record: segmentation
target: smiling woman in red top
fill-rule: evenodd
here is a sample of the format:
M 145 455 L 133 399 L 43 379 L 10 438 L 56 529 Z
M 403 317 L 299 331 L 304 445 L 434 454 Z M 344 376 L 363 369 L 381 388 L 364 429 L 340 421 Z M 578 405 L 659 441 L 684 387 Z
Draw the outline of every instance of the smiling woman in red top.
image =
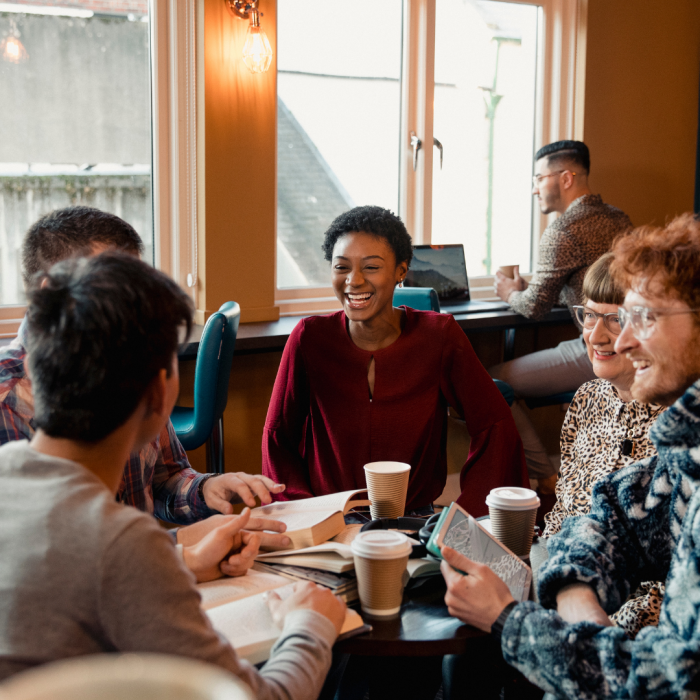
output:
M 447 406 L 451 406 L 464 418 L 471 437 L 470 451 L 462 471 L 460 504 L 476 516 L 486 514 L 485 498 L 491 488 L 504 485 L 528 486 L 527 474 L 520 440 L 507 405 L 452 316 L 391 305 L 395 286 L 404 279 L 412 258 L 411 238 L 400 219 L 385 209 L 365 205 L 338 216 L 326 233 L 323 249 L 331 265 L 332 285 L 344 309 L 332 314 L 303 319 L 292 332 L 284 352 L 271 399 L 263 437 L 263 473 L 287 488 L 278 498 L 295 499 L 365 487 L 363 466 L 371 461 L 390 460 L 411 464 L 406 509 L 411 511 L 428 507 L 442 492 L 446 479 Z

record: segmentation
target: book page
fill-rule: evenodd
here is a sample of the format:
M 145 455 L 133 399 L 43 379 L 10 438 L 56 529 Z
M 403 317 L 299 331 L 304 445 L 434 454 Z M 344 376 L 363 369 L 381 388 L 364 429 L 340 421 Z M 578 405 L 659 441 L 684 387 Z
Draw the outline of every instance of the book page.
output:
M 360 531 L 363 526 L 362 524 L 347 524 L 343 531 L 331 539 L 332 542 L 341 543 L 341 544 L 350 545 Z
M 291 501 L 280 501 L 256 508 L 251 511 L 251 517 L 259 517 L 279 519 L 284 515 L 294 513 L 308 513 L 318 511 L 322 511 L 329 514 L 338 511 L 343 512 L 348 501 L 353 495 L 365 492 L 365 489 L 347 491 L 310 498 Z
M 261 593 L 246 599 L 236 601 L 211 609 L 207 613 L 215 629 L 231 643 L 238 655 L 252 663 L 259 663 L 268 659 L 270 650 L 281 633 L 281 629 L 275 625 L 265 599 L 265 594 Z M 363 621 L 357 612 L 348 608 L 341 634 L 357 629 L 363 625 Z M 289 597 L 293 591 L 294 583 L 275 590 L 282 599 Z
M 223 578 L 196 585 L 201 597 L 201 606 L 205 611 L 232 601 L 248 597 L 269 590 L 275 589 L 289 584 L 289 580 L 279 575 L 257 571 L 250 569 L 245 576 Z
M 333 540 L 321 544 L 296 550 L 286 550 L 271 552 L 260 553 L 255 559 L 263 561 L 270 558 L 282 556 L 289 557 L 294 557 L 298 555 L 325 553 L 330 552 L 338 555 L 346 559 L 353 559 L 352 551 L 349 545 Z

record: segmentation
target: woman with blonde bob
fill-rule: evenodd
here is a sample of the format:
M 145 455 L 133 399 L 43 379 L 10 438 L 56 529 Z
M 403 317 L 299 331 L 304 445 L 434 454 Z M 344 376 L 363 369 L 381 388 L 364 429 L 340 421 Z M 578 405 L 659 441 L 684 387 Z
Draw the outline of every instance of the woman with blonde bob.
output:
M 608 253 L 599 258 L 588 270 L 583 283 L 584 303 L 574 308 L 597 379 L 583 384 L 576 393 L 565 418 L 561 435 L 561 468 L 556 487 L 557 501 L 552 511 L 545 516 L 545 538 L 558 533 L 565 518 L 589 514 L 593 486 L 601 479 L 622 468 L 657 453 L 649 437 L 649 429 L 665 408 L 635 401 L 630 393 L 635 371 L 631 360 L 615 352 L 614 344 L 621 331 L 617 308 L 623 304 L 625 291 L 618 286 L 610 273 L 610 266 L 614 256 Z M 648 582 L 611 618 L 633 636 L 644 626 L 658 623 L 658 614 L 663 593 L 663 584 Z

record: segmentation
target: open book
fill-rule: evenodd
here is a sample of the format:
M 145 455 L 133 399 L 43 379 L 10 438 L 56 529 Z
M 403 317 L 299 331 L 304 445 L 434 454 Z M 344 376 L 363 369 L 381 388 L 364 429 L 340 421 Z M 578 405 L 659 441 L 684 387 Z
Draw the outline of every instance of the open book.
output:
M 278 588 L 289 585 L 289 579 L 279 575 L 250 569 L 244 576 L 226 577 L 196 585 L 201 597 L 201 606 L 205 611 L 218 606 Z
M 265 599 L 265 593 L 259 593 L 252 596 L 219 605 L 208 609 L 207 613 L 215 629 L 230 642 L 239 656 L 254 664 L 265 661 L 269 658 L 271 650 L 283 631 L 274 622 Z M 345 622 L 341 631 L 341 636 L 368 630 L 359 614 L 353 610 L 347 608 Z M 288 579 L 282 579 L 286 585 L 275 589 L 283 599 L 291 595 L 294 584 L 290 584 Z M 252 572 L 246 576 L 240 578 L 248 578 Z
M 367 493 L 366 489 L 359 489 L 305 499 L 277 502 L 251 510 L 251 517 L 270 518 L 284 522 L 287 526 L 286 534 L 292 541 L 292 549 L 299 549 L 320 544 L 339 534 L 345 527 L 344 515 L 355 507 L 369 505 L 369 500 L 357 497 Z

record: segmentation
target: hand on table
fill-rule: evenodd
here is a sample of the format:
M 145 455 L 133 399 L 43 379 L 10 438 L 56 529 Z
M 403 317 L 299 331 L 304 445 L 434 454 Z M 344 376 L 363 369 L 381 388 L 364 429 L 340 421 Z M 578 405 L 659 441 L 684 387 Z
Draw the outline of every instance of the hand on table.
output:
M 561 589 L 557 596 L 557 611 L 563 620 L 571 624 L 584 621 L 592 622 L 604 626 L 613 626 L 612 622 L 601 606 L 596 594 L 590 586 L 581 583 L 579 584 L 572 584 Z
M 449 613 L 462 621 L 489 633 L 493 624 L 506 606 L 514 600 L 507 586 L 488 566 L 475 562 L 444 545 L 441 550 L 443 557 L 440 568 L 447 585 L 447 591 L 445 598 Z M 466 576 L 455 569 L 466 572 Z
M 203 486 L 204 499 L 208 507 L 227 515 L 233 512 L 231 501 L 244 503 L 251 508 L 256 506 L 255 496 L 258 497 L 264 506 L 272 502 L 271 494 L 279 494 L 285 490 L 285 484 L 275 484 L 270 478 L 260 475 L 250 475 L 243 472 L 223 474 L 206 480 Z
M 515 291 L 524 291 L 528 286 L 527 281 L 519 275 L 519 265 L 514 265 L 514 279 L 507 278 L 500 270 L 496 271 L 494 282 L 494 289 L 496 293 L 502 301 L 508 302 L 510 294 Z
M 250 510 L 246 508 L 239 516 L 222 516 L 222 520 L 196 543 L 183 547 L 183 554 L 186 565 L 193 572 L 200 583 L 217 579 L 223 575 L 236 576 L 244 575 L 252 565 L 258 552 L 261 539 L 260 534 L 244 530 L 250 520 Z
M 281 628 L 287 614 L 295 610 L 303 609 L 314 610 L 330 620 L 339 635 L 345 618 L 346 604 L 336 596 L 329 589 L 310 582 L 297 582 L 294 587 L 294 593 L 283 601 L 275 591 L 267 592 L 267 603 L 276 624 Z

